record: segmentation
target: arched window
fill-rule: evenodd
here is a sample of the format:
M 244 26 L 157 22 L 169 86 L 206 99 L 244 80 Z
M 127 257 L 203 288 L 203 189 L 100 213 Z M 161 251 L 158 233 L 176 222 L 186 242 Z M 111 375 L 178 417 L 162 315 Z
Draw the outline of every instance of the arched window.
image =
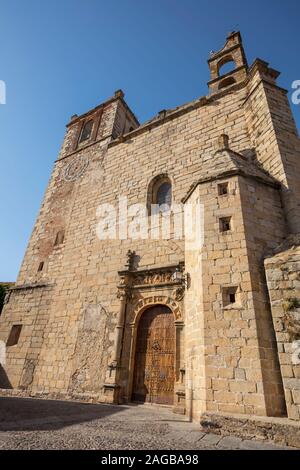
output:
M 171 183 L 167 181 L 168 182 L 163 182 L 158 188 L 156 192 L 156 199 L 155 203 L 161 206 L 166 204 L 170 207 L 171 206 L 172 198 L 172 192 Z
M 228 77 L 221 81 L 218 88 L 221 89 L 225 88 L 236 83 L 235 79 L 232 77 Z
M 153 179 L 150 183 L 148 188 L 147 201 L 148 214 L 150 215 L 152 211 L 154 204 L 157 211 L 157 205 L 160 211 L 168 211 L 172 204 L 172 185 L 170 180 L 167 175 L 159 175 Z
M 80 135 L 79 142 L 79 143 L 89 139 L 91 136 L 93 125 L 93 120 L 89 120 L 84 124 Z
M 228 73 L 233 71 L 236 67 L 236 64 L 232 57 L 233 56 L 227 56 L 223 58 L 218 62 L 218 73 L 219 77 L 220 77 Z

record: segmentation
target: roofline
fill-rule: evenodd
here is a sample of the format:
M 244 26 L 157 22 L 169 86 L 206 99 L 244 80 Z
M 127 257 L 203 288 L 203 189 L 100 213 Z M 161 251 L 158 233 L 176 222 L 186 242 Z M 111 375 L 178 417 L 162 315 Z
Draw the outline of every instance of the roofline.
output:
M 266 69 L 273 78 L 277 78 L 281 73 L 268 67 L 269 63 L 257 58 L 248 69 L 247 76 L 243 81 L 233 85 L 229 88 L 217 92 L 211 95 L 203 96 L 180 106 L 168 113 L 158 113 L 157 118 L 140 125 L 138 120 L 123 98 L 124 95 L 121 89 L 119 91 L 122 96 L 113 97 L 89 111 L 77 117 L 70 122 L 67 127 L 81 120 L 97 110 L 113 102 L 118 99 L 120 99 L 139 127 L 125 134 L 108 143 L 108 149 L 127 141 L 136 136 L 161 125 L 196 109 L 208 105 L 232 92 L 245 88 L 253 76 L 256 70 Z M 262 82 L 281 90 L 287 94 L 287 90 L 268 80 L 262 78 L 258 85 Z M 248 99 L 252 92 L 250 91 L 244 101 Z M 91 146 L 97 144 L 98 140 L 90 144 Z M 83 149 L 76 149 L 72 154 L 80 151 Z
M 210 104 L 228 94 L 246 87 L 257 69 L 261 70 L 264 69 L 275 79 L 279 76 L 280 72 L 268 67 L 269 63 L 257 58 L 248 69 L 247 76 L 243 81 L 233 85 L 229 88 L 217 92 L 210 95 L 203 96 L 195 100 L 180 106 L 167 114 L 165 113 L 160 113 L 157 115 L 157 119 L 153 118 L 151 121 L 141 125 L 132 131 L 119 137 L 108 144 L 108 148 L 118 145 L 131 139 L 131 138 L 151 129 L 159 126 L 178 117 L 196 109 Z M 287 90 L 263 78 L 262 77 L 261 81 L 279 89 L 288 94 Z
M 189 198 L 197 187 L 198 185 L 222 179 L 229 177 L 237 176 L 241 176 L 249 179 L 253 179 L 272 188 L 277 190 L 281 189 L 281 184 L 278 182 L 272 182 L 266 179 L 261 176 L 251 175 L 240 169 L 234 169 L 230 170 L 224 171 L 215 176 L 200 178 L 199 180 L 192 184 L 186 195 L 181 200 L 182 204 L 186 203 Z
M 115 96 L 111 97 L 99 105 L 80 115 L 75 115 L 76 117 L 70 120 L 70 122 L 66 124 L 67 128 L 74 124 L 78 122 L 99 110 L 116 101 L 120 100 L 124 106 L 136 123 L 139 127 L 140 124 L 137 118 L 124 99 L 124 94 L 122 90 L 117 90 L 114 95 Z

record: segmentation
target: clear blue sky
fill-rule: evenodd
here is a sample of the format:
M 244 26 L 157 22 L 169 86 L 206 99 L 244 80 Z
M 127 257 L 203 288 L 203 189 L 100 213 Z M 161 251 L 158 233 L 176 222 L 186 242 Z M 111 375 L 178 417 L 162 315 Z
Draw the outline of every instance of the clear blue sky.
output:
M 1 215 L 0 238 L 0 281 L 15 280 L 44 192 L 53 163 L 57 156 L 63 137 L 66 123 L 72 114 L 84 112 L 112 95 L 115 90 L 123 88 L 128 103 L 142 123 L 162 109 L 176 106 L 206 94 L 209 75 L 206 61 L 210 50 L 217 50 L 223 46 L 227 32 L 234 29 L 241 29 L 249 64 L 258 56 L 282 72 L 278 83 L 291 91 L 291 81 L 300 80 L 299 59 L 299 28 L 300 0 L 226 0 L 146 0 L 2 0 L 0 19 L 0 79 L 7 83 L 7 105 L 0 105 L 0 177 Z M 300 119 L 300 106 L 292 106 L 299 129 Z

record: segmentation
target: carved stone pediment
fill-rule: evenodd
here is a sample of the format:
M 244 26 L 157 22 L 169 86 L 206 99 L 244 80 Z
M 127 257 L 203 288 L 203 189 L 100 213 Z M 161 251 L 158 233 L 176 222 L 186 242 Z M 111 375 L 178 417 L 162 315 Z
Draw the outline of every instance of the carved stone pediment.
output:
M 141 293 L 154 288 L 167 288 L 168 290 L 172 289 L 172 298 L 177 301 L 183 300 L 185 289 L 182 281 L 174 274 L 179 271 L 184 272 L 184 264 L 183 262 L 176 265 L 165 266 L 142 270 L 130 270 L 130 269 L 119 271 L 119 280 L 117 296 L 120 300 L 133 302 L 140 297 Z
M 119 275 L 120 279 L 119 285 L 120 289 L 124 284 L 129 285 L 133 288 L 139 287 L 156 286 L 158 285 L 175 286 L 180 284 L 180 282 L 174 278 L 174 274 L 178 269 L 183 270 L 183 263 L 176 265 L 166 266 L 148 269 L 144 270 L 126 271 L 119 271 Z

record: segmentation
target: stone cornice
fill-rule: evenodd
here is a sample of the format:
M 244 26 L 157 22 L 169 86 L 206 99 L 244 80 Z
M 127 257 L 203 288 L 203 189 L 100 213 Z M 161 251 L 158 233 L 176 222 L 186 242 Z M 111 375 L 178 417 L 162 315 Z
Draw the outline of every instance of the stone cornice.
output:
M 102 137 L 102 138 L 92 142 L 89 144 L 88 144 L 81 148 L 78 148 L 70 153 L 62 157 L 57 159 L 54 163 L 56 163 L 64 160 L 78 153 L 83 152 L 88 148 L 89 148 L 95 145 L 108 139 L 112 138 L 112 134 L 109 134 L 109 135 Z
M 278 190 L 281 188 L 281 184 L 276 182 L 272 182 L 266 179 L 261 176 L 252 175 L 240 169 L 236 169 L 232 170 L 224 171 L 216 175 L 200 179 L 193 184 L 192 184 L 185 197 L 181 201 L 184 205 L 198 185 L 230 177 L 239 176 L 254 180 L 260 183 L 268 186 Z
M 133 270 L 129 271 L 128 269 L 126 270 L 122 270 L 118 271 L 119 276 L 130 275 L 137 275 L 135 276 L 153 274 L 160 272 L 166 272 L 184 265 L 184 264 L 183 260 L 182 262 L 176 264 L 160 266 L 152 268 L 141 269 Z
M 214 79 L 211 80 L 206 84 L 210 85 L 220 81 L 222 81 L 228 77 L 234 76 L 236 73 L 242 70 L 243 70 L 247 71 L 248 69 L 246 65 L 242 65 L 232 70 L 221 76 L 217 77 Z
M 269 67 L 269 63 L 258 58 L 256 58 L 254 62 L 251 66 L 249 70 L 249 77 L 251 80 L 253 73 L 254 75 L 256 71 L 258 71 L 265 74 L 270 76 L 271 77 L 275 80 L 279 77 L 280 73 L 280 72 L 274 69 Z
M 55 284 L 43 283 L 31 283 L 33 284 L 27 283 L 29 284 L 18 285 L 10 288 L 9 291 L 9 292 L 14 291 L 18 291 L 31 289 L 40 288 L 53 287 L 54 285 Z

